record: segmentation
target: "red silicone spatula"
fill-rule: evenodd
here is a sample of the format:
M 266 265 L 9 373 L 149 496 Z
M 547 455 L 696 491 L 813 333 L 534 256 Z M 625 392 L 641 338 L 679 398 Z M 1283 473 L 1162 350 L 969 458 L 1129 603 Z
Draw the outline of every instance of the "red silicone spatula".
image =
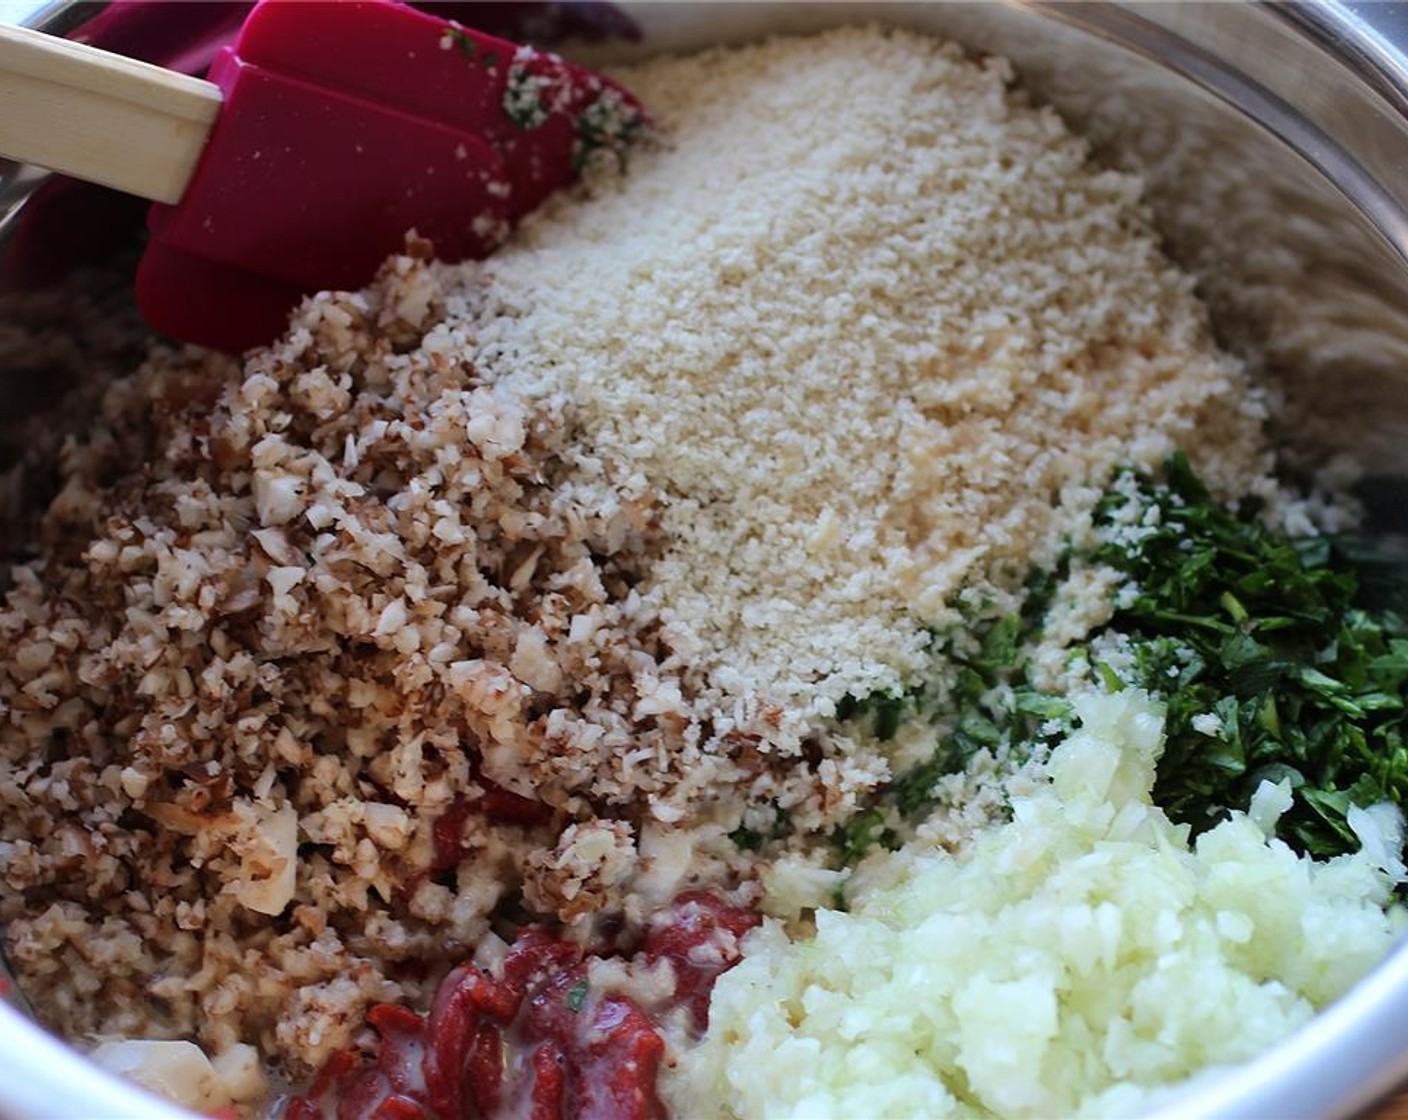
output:
M 233 46 L 218 53 L 205 82 L 21 29 L 0 28 L 0 153 L 157 200 L 149 215 L 151 239 L 138 271 L 137 300 L 151 325 L 178 338 L 235 351 L 273 339 L 298 297 L 318 289 L 361 287 L 412 228 L 449 261 L 485 255 L 500 242 L 512 223 L 574 177 L 586 157 L 599 148 L 619 149 L 642 124 L 641 108 L 628 93 L 608 80 L 543 53 L 430 16 L 390 0 L 264 0 L 255 6 Z

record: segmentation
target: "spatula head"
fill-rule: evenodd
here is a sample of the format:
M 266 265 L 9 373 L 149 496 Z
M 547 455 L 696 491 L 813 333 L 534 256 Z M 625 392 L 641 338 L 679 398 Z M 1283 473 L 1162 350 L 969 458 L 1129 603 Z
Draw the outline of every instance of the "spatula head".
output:
M 331 3 L 265 0 L 254 7 L 235 44 L 218 55 L 208 77 L 223 89 L 224 106 L 189 186 L 176 206 L 153 205 L 149 217 L 151 239 L 137 276 L 137 300 L 150 324 L 175 337 L 236 351 L 272 339 L 301 295 L 321 289 L 361 287 L 412 228 L 449 261 L 484 256 L 500 243 L 515 221 L 573 178 L 593 150 L 622 147 L 643 123 L 641 108 L 628 93 L 608 80 L 546 54 L 418 12 L 393 0 L 341 0 Z

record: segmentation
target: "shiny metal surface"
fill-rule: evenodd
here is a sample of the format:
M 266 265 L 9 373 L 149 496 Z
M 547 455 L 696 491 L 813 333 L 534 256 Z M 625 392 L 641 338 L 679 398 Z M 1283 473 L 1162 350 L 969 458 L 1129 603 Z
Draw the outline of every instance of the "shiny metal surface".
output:
M 781 29 L 816 28 L 858 18 L 903 24 L 951 35 L 976 50 L 1001 53 L 1014 60 L 1025 84 L 1090 138 L 1095 158 L 1145 176 L 1148 203 L 1172 256 L 1195 275 L 1219 337 L 1286 400 L 1277 435 L 1290 446 L 1292 461 L 1312 464 L 1346 450 L 1378 474 L 1408 479 L 1408 4 L 1049 3 L 1011 0 L 1006 4 L 626 5 L 645 33 L 643 44 L 613 56 L 745 39 Z M 1236 1071 L 1200 1077 L 1158 1117 L 1348 1117 L 1372 1104 L 1408 1075 L 1408 947 L 1403 948 L 1334 1006 L 1276 1051 Z M 96 1116 L 173 1117 L 181 1114 L 106 1077 L 0 1004 L 0 1048 L 27 1076 L 0 1078 L 0 1117 Z M 5 223 L 36 180 L 0 166 L 0 254 Z M 64 2 L 45 5 L 29 22 L 71 25 L 92 9 Z

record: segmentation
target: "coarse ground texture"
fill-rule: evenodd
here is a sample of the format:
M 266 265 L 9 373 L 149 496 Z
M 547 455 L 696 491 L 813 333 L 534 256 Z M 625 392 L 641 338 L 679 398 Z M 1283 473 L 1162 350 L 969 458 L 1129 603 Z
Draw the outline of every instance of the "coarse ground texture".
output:
M 64 484 L 0 619 L 0 912 L 9 956 L 48 1022 L 72 1036 L 192 1036 L 217 1055 L 244 1041 L 300 1074 L 349 1041 L 371 1001 L 422 1003 L 444 969 L 470 953 L 497 915 L 540 918 L 587 938 L 611 924 L 630 932 L 680 888 L 746 880 L 748 857 L 726 839 L 747 806 L 779 806 L 798 832 L 829 830 L 890 774 L 884 751 L 827 725 L 839 697 L 900 684 L 923 663 L 927 625 L 947 620 L 960 586 L 1006 590 L 1083 526 L 1113 467 L 1156 464 L 1177 445 L 1226 493 L 1264 487 L 1256 397 L 1208 339 L 1201 309 L 1140 218 L 1137 181 L 1086 167 L 1081 143 L 1010 89 L 1008 68 L 911 35 L 854 30 L 650 65 L 624 75 L 661 124 L 662 144 L 536 218 L 492 263 L 451 267 L 398 257 L 366 293 L 321 295 L 298 312 L 287 338 L 244 362 L 166 349 L 108 394 L 101 422 L 64 456 Z
M 224 357 L 161 351 L 133 377 L 113 384 L 94 435 L 65 456 L 66 484 L 41 523 L 41 560 L 20 568 L 0 625 L 6 652 L 0 683 L 6 718 L 0 771 L 6 948 L 28 995 L 48 1020 L 73 1035 L 194 1035 L 216 1054 L 246 1040 L 304 1073 L 346 1042 L 370 1001 L 417 998 L 485 935 L 494 906 L 517 893 L 530 913 L 565 924 L 620 915 L 629 898 L 641 913 L 710 867 L 708 858 L 655 860 L 656 835 L 634 826 L 650 793 L 683 782 L 697 749 L 651 702 L 662 681 L 647 618 L 621 619 L 658 537 L 650 498 L 620 499 L 561 478 L 561 428 L 475 380 L 441 319 L 443 271 L 407 257 L 393 261 L 374 290 L 310 301 L 283 342 L 241 365 Z M 691 842 L 735 854 L 717 828 L 691 833 Z

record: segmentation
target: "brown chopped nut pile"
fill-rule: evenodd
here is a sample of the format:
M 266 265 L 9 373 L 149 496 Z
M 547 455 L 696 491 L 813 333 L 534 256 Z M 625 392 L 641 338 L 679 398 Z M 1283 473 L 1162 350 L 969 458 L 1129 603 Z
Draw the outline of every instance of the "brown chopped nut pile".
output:
M 746 784 L 757 801 L 800 779 L 771 774 L 751 735 L 701 726 L 634 590 L 660 549 L 657 500 L 648 490 L 568 477 L 558 458 L 566 424 L 480 381 L 461 356 L 470 350 L 445 310 L 450 271 L 406 257 L 390 262 L 374 289 L 310 300 L 280 344 L 239 364 L 203 353 L 158 353 L 137 375 L 110 388 L 99 425 L 64 455 L 64 487 L 42 521 L 40 559 L 20 569 L 0 626 L 0 913 L 8 956 L 42 1016 L 70 1036 L 189 1036 L 216 1053 L 247 1041 L 302 1074 L 347 1042 L 371 1001 L 423 1000 L 445 969 L 473 950 L 499 908 L 565 923 L 580 936 L 633 924 L 683 885 L 728 879 L 739 856 L 725 837 L 740 809 L 720 813 L 709 801 Z

